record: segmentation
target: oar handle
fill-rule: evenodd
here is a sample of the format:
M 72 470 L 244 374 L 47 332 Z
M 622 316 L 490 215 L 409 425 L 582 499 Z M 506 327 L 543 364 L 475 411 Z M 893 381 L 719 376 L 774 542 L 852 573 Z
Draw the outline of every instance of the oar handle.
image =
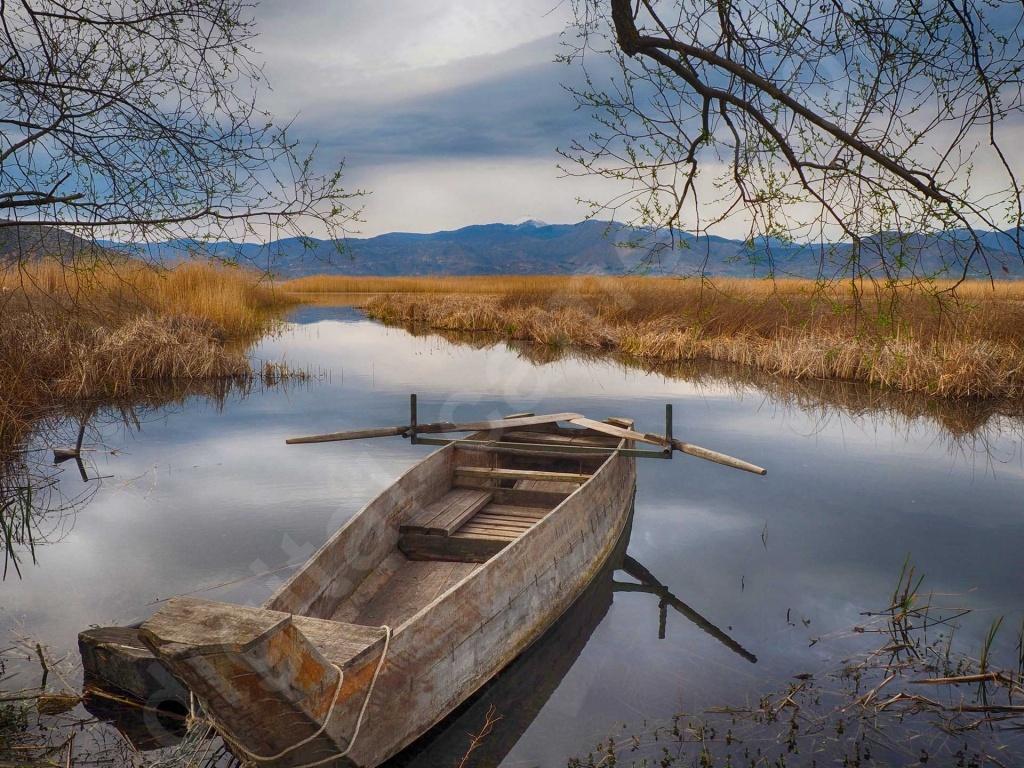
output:
M 410 430 L 408 426 L 389 427 L 342 432 L 292 438 L 286 440 L 286 444 L 302 444 L 352 440 L 367 438 L 398 436 L 403 435 Z
M 761 467 L 731 456 L 695 445 L 672 439 L 672 447 L 686 454 L 762 476 L 767 474 L 767 470 Z

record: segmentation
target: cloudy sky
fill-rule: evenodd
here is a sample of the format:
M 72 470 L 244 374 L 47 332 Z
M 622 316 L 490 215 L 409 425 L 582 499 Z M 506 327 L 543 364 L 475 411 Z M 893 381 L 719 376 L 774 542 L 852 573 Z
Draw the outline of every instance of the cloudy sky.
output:
M 589 114 L 574 110 L 574 101 L 562 85 L 579 77 L 575 69 L 553 62 L 572 10 L 567 0 L 526 0 L 501 4 L 487 0 L 390 0 L 386 3 L 363 0 L 263 0 L 255 11 L 261 36 L 255 41 L 273 89 L 265 101 L 279 117 L 297 115 L 296 131 L 305 142 L 317 142 L 325 158 L 346 158 L 346 186 L 370 190 L 361 232 L 370 235 L 390 231 L 434 231 L 478 223 L 535 218 L 554 223 L 579 221 L 586 211 L 575 199 L 601 196 L 598 180 L 559 178 L 556 151 L 591 128 Z

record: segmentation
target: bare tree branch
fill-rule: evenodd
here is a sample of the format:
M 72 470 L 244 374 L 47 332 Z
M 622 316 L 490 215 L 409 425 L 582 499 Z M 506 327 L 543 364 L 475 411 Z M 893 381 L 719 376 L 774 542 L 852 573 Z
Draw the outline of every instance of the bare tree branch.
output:
M 579 104 L 593 112 L 599 129 L 563 150 L 567 174 L 600 174 L 630 189 L 611 202 L 592 202 L 594 214 L 631 207 L 630 220 L 658 240 L 663 232 L 703 233 L 732 219 L 743 219 L 750 242 L 842 243 L 832 248 L 831 274 L 888 279 L 991 274 L 990 257 L 1021 256 L 1022 199 L 1013 154 L 1005 150 L 1024 106 L 1024 6 L 1008 0 L 855 1 L 823 0 L 575 0 L 576 24 L 566 36 L 566 60 L 583 64 L 588 86 L 572 90 Z M 913 250 L 920 234 L 947 238 L 942 265 L 918 263 Z M 590 62 L 595 54 L 616 66 L 608 85 L 595 85 Z M 996 247 L 983 230 L 1001 231 Z
M 265 240 L 285 236 L 341 237 L 358 215 L 354 201 L 362 193 L 343 190 L 340 164 L 325 174 L 311 153 L 302 153 L 287 128 L 257 106 L 265 83 L 250 44 L 253 37 L 252 4 L 246 0 L 96 0 L 87 4 L 50 0 L 0 0 L 0 228 L 28 224 L 55 225 L 83 237 L 142 242 L 177 238 Z

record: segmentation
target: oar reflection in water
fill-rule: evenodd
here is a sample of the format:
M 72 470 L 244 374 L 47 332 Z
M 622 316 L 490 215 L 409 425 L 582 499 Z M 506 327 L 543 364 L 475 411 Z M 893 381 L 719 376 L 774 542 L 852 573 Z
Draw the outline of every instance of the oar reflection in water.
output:
M 746 649 L 727 634 L 673 594 L 669 588 L 656 579 L 647 568 L 626 554 L 620 569 L 641 583 L 635 584 L 627 582 L 613 581 L 613 589 L 617 592 L 641 592 L 657 595 L 660 599 L 659 639 L 666 638 L 667 608 L 671 607 L 728 648 L 751 663 L 757 663 L 757 657 Z

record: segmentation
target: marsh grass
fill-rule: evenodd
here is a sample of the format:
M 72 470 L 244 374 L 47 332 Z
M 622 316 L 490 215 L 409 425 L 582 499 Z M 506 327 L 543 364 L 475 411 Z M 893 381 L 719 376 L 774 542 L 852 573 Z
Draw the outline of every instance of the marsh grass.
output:
M 186 262 L 166 270 L 135 261 L 123 260 L 63 265 L 48 261 L 0 270 L 0 303 L 13 309 L 72 313 L 85 320 L 111 322 L 143 314 L 189 316 L 216 325 L 226 336 L 237 337 L 259 333 L 266 327 L 268 312 L 289 304 L 289 300 L 259 273 L 251 270 L 203 261 Z
M 364 293 L 367 314 L 385 322 L 450 331 L 487 332 L 506 338 L 555 347 L 569 346 L 600 351 L 613 350 L 636 358 L 656 361 L 711 360 L 730 362 L 797 379 L 830 379 L 865 382 L 896 390 L 953 398 L 1019 398 L 1024 396 L 1024 283 L 938 282 L 882 288 L 872 284 L 820 283 L 808 280 L 694 280 L 630 277 L 552 277 L 354 278 L 321 276 L 286 282 L 281 288 L 299 297 L 324 292 Z
M 313 374 L 309 369 L 293 367 L 284 361 L 264 361 L 260 367 L 260 372 L 263 383 L 268 386 L 274 386 L 285 381 L 307 382 L 313 378 Z
M 256 273 L 203 263 L 187 263 L 166 271 L 127 261 L 69 268 L 47 263 L 0 272 L 0 424 L 6 414 L 68 401 L 124 397 L 146 382 L 241 377 L 250 373 L 244 347 L 271 327 L 275 311 L 290 302 L 259 279 Z
M 72 415 L 83 425 L 98 408 L 116 411 L 137 424 L 137 406 L 177 401 L 187 394 L 246 390 L 256 379 L 272 386 L 289 379 L 307 380 L 308 374 L 270 361 L 253 370 L 246 348 L 273 325 L 276 311 L 291 303 L 254 273 L 206 263 L 188 263 L 166 270 L 126 261 L 63 265 L 46 262 L 0 270 L 0 548 L 3 554 L 2 579 L 11 571 L 20 576 L 24 562 L 34 562 L 35 547 L 61 539 L 76 508 L 88 498 L 93 484 L 73 499 L 63 498 L 57 490 L 57 471 L 48 462 L 44 448 L 70 444 L 53 429 Z

